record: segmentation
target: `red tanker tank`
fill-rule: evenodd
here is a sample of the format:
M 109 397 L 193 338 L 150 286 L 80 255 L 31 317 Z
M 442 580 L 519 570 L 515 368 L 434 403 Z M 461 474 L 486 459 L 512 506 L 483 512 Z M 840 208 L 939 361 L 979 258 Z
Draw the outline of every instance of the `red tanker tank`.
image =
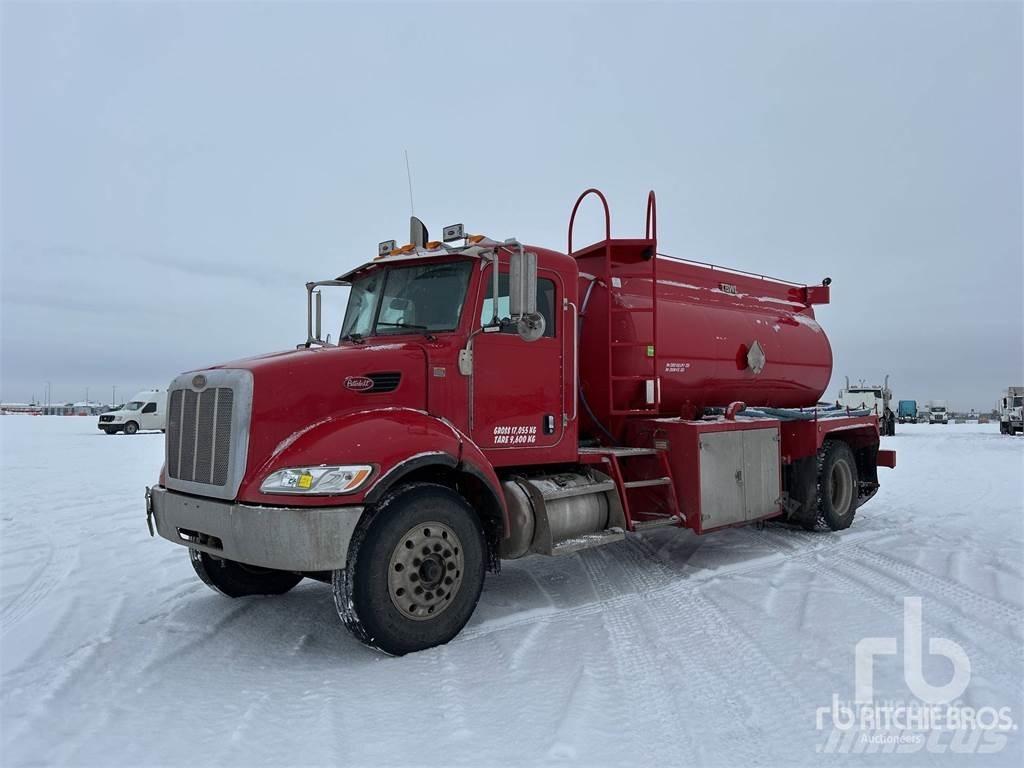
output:
M 702 408 L 724 406 L 739 400 L 751 406 L 788 408 L 814 406 L 825 390 L 832 372 L 832 353 L 827 337 L 814 318 L 813 305 L 829 302 L 828 285 L 808 286 L 658 255 L 653 192 L 649 198 L 646 236 L 641 239 L 612 239 L 606 218 L 606 239 L 573 253 L 570 234 L 569 250 L 579 263 L 581 286 L 579 361 L 584 422 L 593 434 L 618 439 L 626 421 L 633 416 L 697 417 Z

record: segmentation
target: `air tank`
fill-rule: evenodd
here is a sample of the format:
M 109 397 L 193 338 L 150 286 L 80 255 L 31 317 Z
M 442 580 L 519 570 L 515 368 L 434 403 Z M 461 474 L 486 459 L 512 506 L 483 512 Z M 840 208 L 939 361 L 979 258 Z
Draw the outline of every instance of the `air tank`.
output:
M 832 353 L 828 339 L 815 319 L 812 305 L 829 302 L 828 285 L 808 286 L 655 255 L 655 241 L 646 240 L 607 240 L 575 253 L 580 272 L 580 320 L 579 357 L 583 431 L 605 440 L 618 439 L 626 422 L 633 416 L 696 417 L 707 407 L 723 407 L 740 400 L 749 406 L 798 407 L 814 406 L 824 393 L 832 372 Z

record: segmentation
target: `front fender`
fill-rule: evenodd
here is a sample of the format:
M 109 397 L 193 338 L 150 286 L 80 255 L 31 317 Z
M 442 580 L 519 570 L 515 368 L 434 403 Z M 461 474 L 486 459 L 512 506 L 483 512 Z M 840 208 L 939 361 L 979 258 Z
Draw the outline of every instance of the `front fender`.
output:
M 294 433 L 280 443 L 266 460 L 247 473 L 239 494 L 240 500 L 271 505 L 306 506 L 336 506 L 340 503 L 349 504 L 372 503 L 405 474 L 432 465 L 473 475 L 490 489 L 504 519 L 507 514 L 499 481 L 492 467 L 477 446 L 449 422 L 419 410 L 408 408 L 383 408 L 343 414 L 324 419 Z M 366 486 L 355 493 L 338 496 L 309 496 L 259 493 L 260 483 L 271 473 L 280 469 L 321 464 L 371 464 L 375 468 Z

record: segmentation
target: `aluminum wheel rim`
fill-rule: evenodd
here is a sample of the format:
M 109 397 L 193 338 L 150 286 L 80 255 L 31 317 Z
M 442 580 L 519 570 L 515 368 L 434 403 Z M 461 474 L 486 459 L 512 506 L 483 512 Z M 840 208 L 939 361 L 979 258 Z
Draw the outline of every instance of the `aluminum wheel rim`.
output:
M 832 466 L 830 490 L 832 509 L 839 514 L 845 515 L 852 500 L 852 473 L 848 464 L 844 461 L 838 461 Z
M 421 621 L 435 618 L 450 606 L 461 585 L 464 573 L 464 554 L 461 541 L 451 528 L 438 522 L 426 522 L 409 529 L 397 544 L 389 561 L 388 586 L 392 602 L 402 615 L 410 619 Z

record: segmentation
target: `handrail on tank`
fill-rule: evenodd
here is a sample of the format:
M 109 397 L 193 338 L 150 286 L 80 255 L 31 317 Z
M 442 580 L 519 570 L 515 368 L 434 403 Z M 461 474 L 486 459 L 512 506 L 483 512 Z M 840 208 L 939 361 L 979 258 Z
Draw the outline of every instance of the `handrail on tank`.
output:
M 654 190 L 650 190 L 648 195 L 647 204 L 645 226 L 645 239 L 657 239 L 656 209 L 656 199 Z
M 595 188 L 589 188 L 582 193 L 576 201 L 571 214 L 568 231 L 568 256 L 573 253 L 572 243 L 573 239 L 574 221 L 579 207 L 585 197 L 592 193 L 598 196 L 602 203 L 605 215 L 605 240 L 610 240 L 610 213 L 608 204 L 606 199 L 602 192 Z
M 725 267 L 682 257 L 678 257 L 663 253 L 657 252 L 656 256 L 674 261 L 691 264 L 704 267 L 714 271 L 719 271 L 727 273 L 757 278 L 762 280 L 775 282 L 795 287 L 806 288 L 807 284 L 790 281 L 757 273 Z

